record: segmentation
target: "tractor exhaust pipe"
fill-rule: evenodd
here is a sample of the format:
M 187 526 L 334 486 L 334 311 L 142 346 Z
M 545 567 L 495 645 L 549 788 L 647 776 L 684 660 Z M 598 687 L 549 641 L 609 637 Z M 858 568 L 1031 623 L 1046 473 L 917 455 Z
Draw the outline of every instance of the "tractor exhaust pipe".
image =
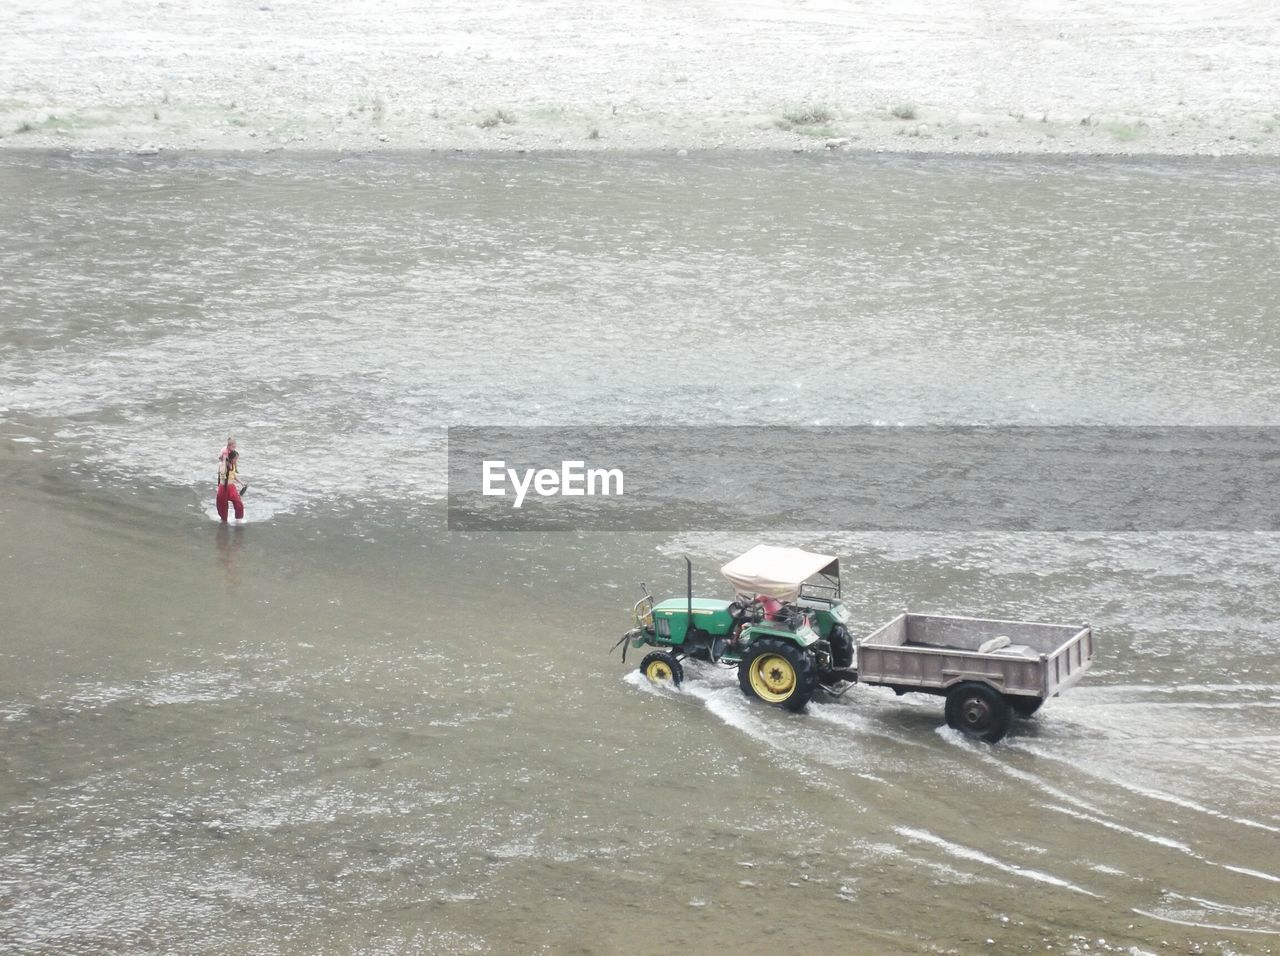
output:
M 687 568 L 687 592 L 688 628 L 692 628 L 694 624 L 693 608 L 692 604 L 693 594 L 692 571 L 692 563 L 688 556 L 683 555 Z

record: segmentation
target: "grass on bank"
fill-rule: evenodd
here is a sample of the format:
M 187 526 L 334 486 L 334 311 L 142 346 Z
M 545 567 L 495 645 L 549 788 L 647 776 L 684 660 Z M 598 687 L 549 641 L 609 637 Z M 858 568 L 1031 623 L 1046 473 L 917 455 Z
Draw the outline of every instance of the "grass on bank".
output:
M 1146 133 L 1146 127 L 1144 123 L 1131 124 L 1115 122 L 1103 125 L 1103 129 L 1119 142 L 1131 142 L 1142 138 Z
M 804 107 L 789 111 L 774 121 L 774 126 L 784 131 L 793 132 L 804 136 L 830 138 L 838 135 L 837 131 L 829 125 L 837 118 L 835 112 L 824 106 L 817 105 Z
M 487 116 L 478 122 L 477 126 L 482 129 L 491 129 L 501 125 L 509 125 L 517 122 L 515 115 L 506 111 L 501 109 L 497 109 L 491 114 Z

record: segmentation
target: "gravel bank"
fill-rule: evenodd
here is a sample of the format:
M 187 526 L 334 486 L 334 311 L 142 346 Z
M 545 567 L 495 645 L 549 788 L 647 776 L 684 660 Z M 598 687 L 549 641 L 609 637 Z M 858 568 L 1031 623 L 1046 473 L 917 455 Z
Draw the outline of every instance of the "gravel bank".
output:
M 647 0 L 389 0 L 369 5 L 337 0 L 161 2 L 48 0 L 40 4 L 0 0 L 0 33 L 6 37 L 0 68 L 0 148 L 396 150 L 808 149 L 839 148 L 927 152 L 1233 154 L 1276 155 L 1280 147 L 1280 12 L 1270 0 L 985 0 L 940 6 L 916 0 L 703 0 L 690 3 Z

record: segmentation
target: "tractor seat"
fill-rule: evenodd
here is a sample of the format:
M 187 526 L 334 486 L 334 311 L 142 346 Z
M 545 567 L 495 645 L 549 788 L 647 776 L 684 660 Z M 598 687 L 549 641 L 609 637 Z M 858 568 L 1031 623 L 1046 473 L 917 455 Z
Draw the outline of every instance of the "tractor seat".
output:
M 783 606 L 782 602 L 766 595 L 757 595 L 755 599 L 762 607 L 766 620 L 775 621 L 780 619 Z

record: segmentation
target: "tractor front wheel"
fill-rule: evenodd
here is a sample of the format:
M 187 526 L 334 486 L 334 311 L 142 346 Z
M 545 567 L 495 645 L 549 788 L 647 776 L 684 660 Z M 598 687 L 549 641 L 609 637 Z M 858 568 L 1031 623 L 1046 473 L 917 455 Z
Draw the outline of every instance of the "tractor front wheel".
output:
M 753 643 L 738 667 L 739 680 L 742 691 L 767 703 L 777 705 L 792 711 L 802 711 L 817 687 L 817 666 L 811 653 L 785 640 L 764 638 Z
M 1003 738 L 1009 730 L 1011 719 L 1011 708 L 1002 695 L 989 685 L 977 682 L 963 682 L 952 688 L 946 697 L 945 714 L 947 725 L 969 736 L 993 743 Z
M 641 662 L 639 667 L 640 671 L 647 679 L 656 684 L 669 683 L 678 687 L 682 682 L 684 676 L 682 665 L 671 653 L 658 651 L 646 655 Z

